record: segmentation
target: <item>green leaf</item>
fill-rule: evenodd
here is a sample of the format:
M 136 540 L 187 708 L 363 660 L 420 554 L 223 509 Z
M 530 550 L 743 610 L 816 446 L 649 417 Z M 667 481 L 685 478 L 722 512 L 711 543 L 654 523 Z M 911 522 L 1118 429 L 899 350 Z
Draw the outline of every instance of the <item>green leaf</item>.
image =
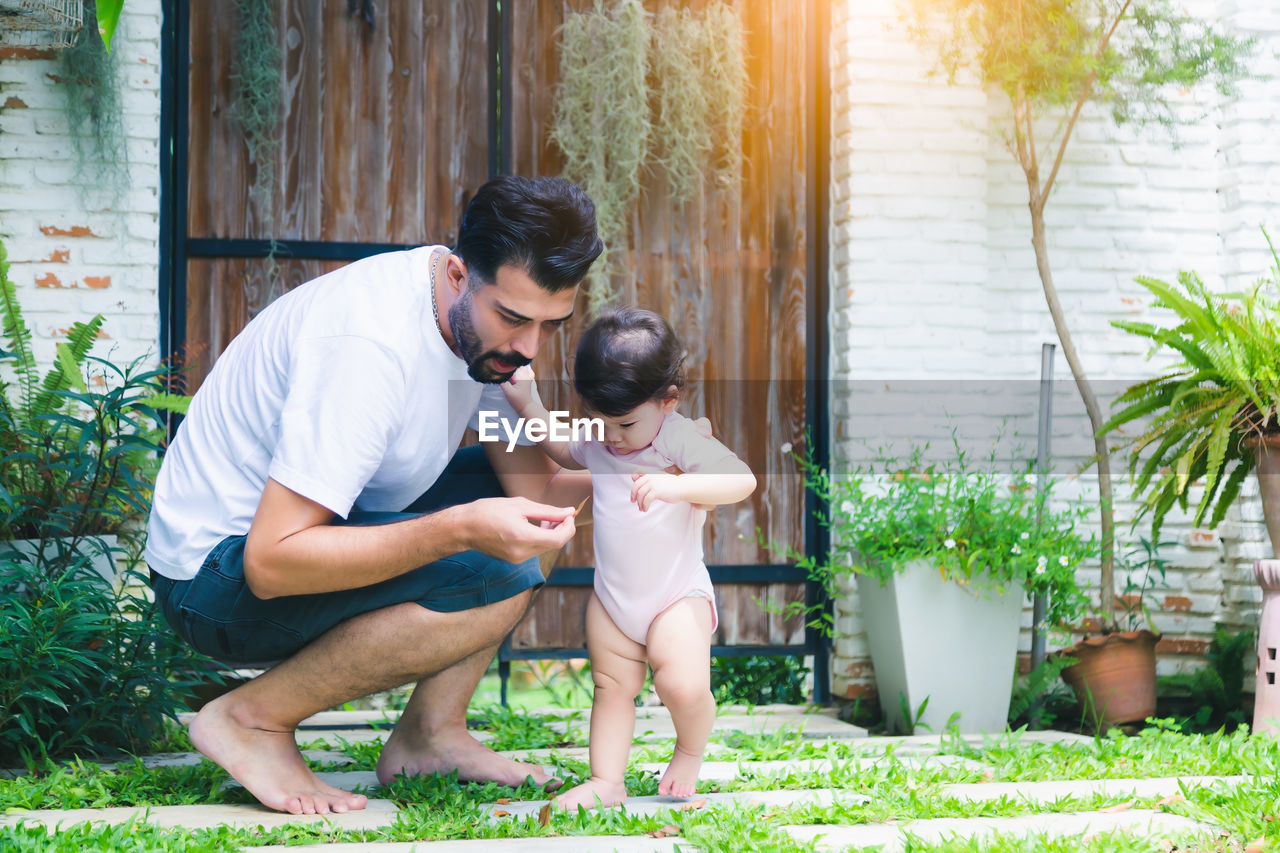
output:
M 122 10 L 123 0 L 97 0 L 96 7 L 99 34 L 108 53 L 111 49 L 111 44 Z
M 69 346 L 65 343 L 58 343 L 56 349 L 56 358 L 65 382 L 70 386 L 77 388 L 83 393 L 87 393 L 88 389 L 80 370 L 74 354 Z

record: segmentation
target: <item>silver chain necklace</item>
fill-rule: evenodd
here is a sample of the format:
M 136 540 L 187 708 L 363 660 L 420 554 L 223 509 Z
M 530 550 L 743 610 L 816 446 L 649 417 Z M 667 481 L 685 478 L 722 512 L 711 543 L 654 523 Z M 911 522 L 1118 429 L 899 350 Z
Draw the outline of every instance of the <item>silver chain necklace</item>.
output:
M 431 305 L 433 312 L 433 317 L 438 330 L 443 338 L 443 330 L 441 326 L 438 311 L 435 281 L 436 273 L 436 268 L 438 264 L 438 254 L 433 254 L 431 262 L 429 277 L 429 286 L 431 294 Z

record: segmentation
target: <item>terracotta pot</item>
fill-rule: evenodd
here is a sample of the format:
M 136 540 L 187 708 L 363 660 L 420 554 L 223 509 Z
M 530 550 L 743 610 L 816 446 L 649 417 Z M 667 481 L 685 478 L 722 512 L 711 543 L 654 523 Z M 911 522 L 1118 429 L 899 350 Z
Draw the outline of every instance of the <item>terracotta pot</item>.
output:
M 1144 629 L 1086 639 L 1057 653 L 1075 658 L 1080 662 L 1062 671 L 1062 678 L 1073 690 L 1088 720 L 1104 731 L 1110 726 L 1121 723 L 1140 722 L 1154 715 L 1156 710 L 1156 689 L 1155 646 L 1160 636 L 1148 630 Z
M 1271 434 L 1247 439 L 1243 442 L 1245 448 L 1255 451 L 1256 465 L 1255 471 L 1258 478 L 1265 522 L 1271 543 L 1273 555 L 1280 555 L 1280 435 Z

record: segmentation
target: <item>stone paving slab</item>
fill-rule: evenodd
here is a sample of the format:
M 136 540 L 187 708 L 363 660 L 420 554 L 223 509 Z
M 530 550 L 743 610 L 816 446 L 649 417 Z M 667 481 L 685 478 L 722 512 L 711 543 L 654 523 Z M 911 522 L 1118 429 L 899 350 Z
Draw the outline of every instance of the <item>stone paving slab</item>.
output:
M 840 708 L 833 706 L 795 705 L 781 704 L 755 705 L 732 704 L 716 706 L 719 714 L 766 714 L 809 715 L 825 716 L 834 719 L 838 718 Z M 541 708 L 529 709 L 529 713 L 550 717 L 562 717 L 578 715 L 585 720 L 589 714 L 590 708 L 539 707 Z M 669 711 L 664 705 L 640 705 L 636 709 L 637 720 L 658 716 L 669 716 Z
M 1024 732 L 1016 734 L 1007 732 L 994 734 L 964 734 L 958 736 L 966 746 L 976 748 L 1010 745 L 1092 744 L 1096 741 L 1093 737 L 1075 733 L 1046 730 Z M 875 736 L 850 742 L 851 747 L 860 751 L 887 751 L 892 748 L 895 754 L 932 754 L 944 749 L 951 749 L 956 737 L 931 734 L 907 736 Z
M 499 751 L 498 754 L 519 761 L 538 763 L 546 763 L 557 758 L 589 761 L 589 747 L 584 746 L 576 747 L 557 747 Z M 741 751 L 715 744 L 708 744 L 704 754 L 708 758 L 739 756 Z M 648 750 L 648 746 L 644 744 L 633 745 L 631 752 L 633 756 L 641 750 Z
M 192 752 L 185 753 L 158 753 L 141 756 L 142 765 L 147 768 L 168 767 L 197 766 L 205 759 L 201 754 Z M 319 749 L 302 750 L 303 757 L 317 762 L 346 765 L 353 763 L 354 759 L 341 752 Z M 127 761 L 103 762 L 99 767 L 104 770 L 112 770 L 132 763 Z
M 647 836 L 558 836 L 554 837 L 538 837 L 411 842 L 359 843 L 344 843 L 323 845 L 323 853 L 361 853 L 368 850 L 377 853 L 477 853 L 510 853 L 514 850 L 527 851 L 531 853 L 604 853 L 609 850 L 618 853 L 673 853 L 691 850 L 690 845 L 677 838 L 658 839 Z M 283 846 L 241 848 L 247 850 L 285 849 Z M 297 851 L 299 847 L 293 846 L 287 849 Z
M 854 772 L 873 769 L 879 766 L 901 766 L 909 768 L 921 768 L 927 766 L 957 767 L 972 770 L 981 770 L 985 765 L 961 756 L 908 756 L 889 760 L 883 757 L 856 759 L 825 758 L 761 761 L 704 761 L 699 772 L 699 780 L 704 781 L 731 781 L 757 776 L 781 775 L 796 772 L 802 773 L 829 772 L 840 766 Z M 635 769 L 653 772 L 660 777 L 667 767 L 666 762 L 640 763 Z
M 935 844 L 950 840 L 986 838 L 998 835 L 1005 838 L 1041 835 L 1058 838 L 1122 831 L 1140 835 L 1145 838 L 1160 837 L 1197 838 L 1216 833 L 1218 828 L 1180 816 L 1145 810 L 1132 810 L 1118 813 L 1093 812 L 1048 814 L 998 818 L 925 819 L 895 824 L 869 824 L 853 826 L 823 825 L 785 826 L 780 829 L 800 841 L 816 841 L 817 850 L 845 850 L 850 848 L 881 847 L 884 852 L 903 850 L 908 837 Z
M 1068 797 L 1086 798 L 1097 794 L 1113 797 L 1153 798 L 1179 795 L 1184 788 L 1199 788 L 1216 786 L 1232 787 L 1253 781 L 1249 776 L 1190 776 L 1136 779 L 1116 779 L 958 784 L 944 787 L 940 795 L 970 802 L 984 802 L 1007 798 L 1032 804 L 1050 803 Z
M 389 826 L 395 822 L 398 808 L 393 801 L 372 798 L 364 809 L 341 814 L 319 815 L 293 815 L 269 810 L 259 805 L 230 805 L 226 804 L 106 808 L 102 809 L 34 810 L 10 814 L 0 819 L 0 826 L 14 825 L 21 821 L 42 825 L 51 829 L 87 822 L 117 825 L 134 819 L 163 827 L 199 829 L 221 826 L 274 828 L 288 825 L 322 823 L 339 829 L 371 829 Z
M 842 789 L 810 789 L 803 790 L 747 791 L 742 792 L 697 794 L 689 798 L 677 798 L 656 796 L 631 797 L 625 803 L 610 810 L 624 811 L 633 815 L 653 815 L 670 811 L 684 811 L 715 806 L 754 805 L 785 807 L 796 805 L 830 805 L 838 802 L 852 804 L 867 802 L 869 797 Z M 484 803 L 480 809 L 488 811 L 496 819 L 519 819 L 529 815 L 537 815 L 549 801 L 515 801 L 506 804 Z
M 319 729 L 305 730 L 301 729 L 295 732 L 295 741 L 300 744 L 309 744 L 322 741 L 332 750 L 339 750 L 344 741 L 350 744 L 380 741 L 385 743 L 390 735 L 390 731 L 379 731 L 368 729 L 323 730 Z M 471 736 L 481 743 L 490 740 L 495 736 L 492 732 L 470 731 Z
M 785 728 L 798 730 L 801 736 L 807 738 L 867 739 L 867 730 L 823 715 L 811 714 L 777 714 L 721 714 L 716 717 L 712 732 L 740 731 L 751 734 L 770 734 Z M 671 738 L 676 736 L 674 725 L 668 713 L 637 719 L 634 738 L 638 741 Z M 547 723 L 548 728 L 563 733 L 575 726 L 584 731 L 587 727 L 580 722 L 553 720 Z

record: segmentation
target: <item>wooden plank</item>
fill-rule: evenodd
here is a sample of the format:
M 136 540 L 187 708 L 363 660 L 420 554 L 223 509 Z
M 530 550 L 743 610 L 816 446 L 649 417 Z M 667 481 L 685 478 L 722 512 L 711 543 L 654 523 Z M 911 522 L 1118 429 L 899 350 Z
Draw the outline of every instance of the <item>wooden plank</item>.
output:
M 246 229 L 249 181 L 247 155 L 240 129 L 231 114 L 234 98 L 231 76 L 237 15 L 227 13 L 227 7 L 215 0 L 193 0 L 190 4 L 190 71 L 188 127 L 189 138 L 188 157 L 188 230 L 191 237 L 249 237 Z
M 323 51 L 320 7 L 309 1 L 284 4 L 284 78 L 281 107 L 282 123 L 281 166 L 279 178 L 281 189 L 276 232 L 282 239 L 313 240 L 321 237 L 321 208 L 322 154 L 318 130 L 323 123 L 322 86 Z

